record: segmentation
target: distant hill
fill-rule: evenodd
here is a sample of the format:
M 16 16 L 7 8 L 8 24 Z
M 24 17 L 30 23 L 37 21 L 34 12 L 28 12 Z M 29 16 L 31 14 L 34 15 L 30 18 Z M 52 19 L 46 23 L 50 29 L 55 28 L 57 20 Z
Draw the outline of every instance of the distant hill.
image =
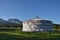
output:
M 18 19 L 8 19 L 8 21 L 4 20 L 5 19 L 0 18 L 0 27 L 13 27 L 22 26 L 22 21 L 21 21 Z
M 23 22 L 18 19 L 8 19 L 8 22 L 19 24 L 20 24 L 22 23 Z
M 5 19 L 0 18 L 0 25 L 4 25 L 8 22 L 4 20 Z
M 1 18 L 0 17 L 0 22 L 5 22 L 5 20 Z

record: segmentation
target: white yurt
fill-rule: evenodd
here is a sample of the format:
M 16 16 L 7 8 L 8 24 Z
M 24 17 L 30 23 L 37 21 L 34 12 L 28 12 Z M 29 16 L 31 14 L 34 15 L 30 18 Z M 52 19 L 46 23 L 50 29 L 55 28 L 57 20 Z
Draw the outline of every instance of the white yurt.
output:
M 34 18 L 30 19 L 32 20 L 28 20 L 23 22 L 23 26 L 22 31 L 29 32 L 45 32 L 43 31 L 47 32 L 51 32 L 53 27 L 52 28 L 53 24 L 52 21 L 48 20 L 45 20 L 38 17 Z

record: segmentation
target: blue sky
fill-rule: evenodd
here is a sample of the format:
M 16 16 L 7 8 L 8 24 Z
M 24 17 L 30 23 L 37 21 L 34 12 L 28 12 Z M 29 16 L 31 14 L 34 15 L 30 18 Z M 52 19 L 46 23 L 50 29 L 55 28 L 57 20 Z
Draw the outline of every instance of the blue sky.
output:
M 43 19 L 45 19 L 53 21 L 55 23 L 60 24 L 60 0 L 0 0 L 0 18 L 2 18 L 6 20 L 10 18 L 17 18 L 24 21 L 25 20 L 27 20 L 35 17 L 38 16 Z

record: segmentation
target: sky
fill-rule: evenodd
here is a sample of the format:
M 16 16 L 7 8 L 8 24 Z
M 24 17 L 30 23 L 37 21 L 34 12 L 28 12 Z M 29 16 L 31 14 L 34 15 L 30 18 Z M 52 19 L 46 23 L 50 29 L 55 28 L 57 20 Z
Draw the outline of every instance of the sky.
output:
M 37 16 L 41 17 L 39 18 L 50 20 L 54 22 L 52 23 L 55 23 L 60 24 L 60 0 L 0 0 L 0 18 L 7 20 L 11 18 L 16 18 L 23 21 L 31 19 Z

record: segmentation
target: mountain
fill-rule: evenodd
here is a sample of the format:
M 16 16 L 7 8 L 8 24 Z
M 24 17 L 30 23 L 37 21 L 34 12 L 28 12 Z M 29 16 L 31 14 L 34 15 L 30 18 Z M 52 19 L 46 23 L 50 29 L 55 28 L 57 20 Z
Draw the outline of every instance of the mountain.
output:
M 19 24 L 20 24 L 22 23 L 23 22 L 18 19 L 8 19 L 8 22 Z
M 0 19 L 0 25 L 3 25 L 14 24 L 14 23 L 9 22 L 1 18 Z
M 5 25 L 6 23 L 6 21 L 4 19 L 0 18 L 0 25 Z
M 1 18 L 0 17 L 0 22 L 5 22 L 5 20 Z
M 1 18 L 0 19 L 0 27 L 22 27 L 22 21 L 21 21 L 18 19 L 8 19 L 7 21 Z
M 8 19 L 7 21 L 1 18 L 0 19 L 0 24 L 23 24 L 21 23 L 23 22 L 18 19 Z

